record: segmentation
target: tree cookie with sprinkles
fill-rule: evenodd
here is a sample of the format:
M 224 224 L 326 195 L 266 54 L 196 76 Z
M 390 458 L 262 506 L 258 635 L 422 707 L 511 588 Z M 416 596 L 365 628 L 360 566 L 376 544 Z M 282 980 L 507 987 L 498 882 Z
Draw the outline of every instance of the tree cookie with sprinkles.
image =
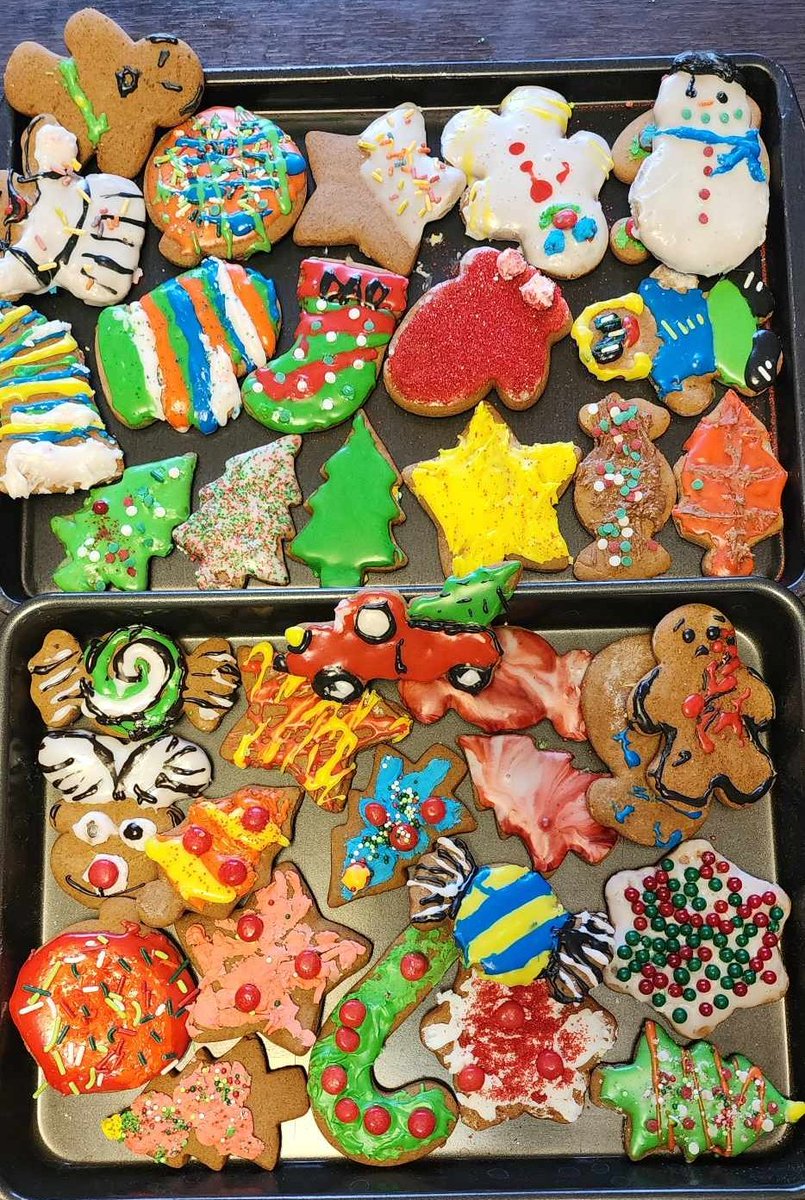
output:
M 183 267 L 195 266 L 204 256 L 215 255 L 228 260 L 245 260 L 257 251 L 267 251 L 293 227 L 304 205 L 307 189 L 306 161 L 291 138 L 272 121 L 242 108 L 213 107 L 196 114 L 163 136 L 154 149 L 144 172 L 144 191 L 148 215 L 161 233 L 159 250 L 170 262 Z
M 754 877 L 721 854 L 704 838 L 685 842 L 652 867 L 625 870 L 609 878 L 605 887 L 606 900 L 615 931 L 615 955 L 603 973 L 607 986 L 651 1005 L 684 1037 L 694 1038 L 708 1035 L 736 1009 L 754 1007 L 779 1000 L 788 990 L 788 978 L 780 951 L 781 932 L 790 912 L 791 901 L 779 885 Z

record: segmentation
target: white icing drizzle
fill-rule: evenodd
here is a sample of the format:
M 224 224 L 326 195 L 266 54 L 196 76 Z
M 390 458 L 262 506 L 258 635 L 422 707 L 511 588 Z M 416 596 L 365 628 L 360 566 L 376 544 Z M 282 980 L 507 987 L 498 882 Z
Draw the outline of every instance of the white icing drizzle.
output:
M 13 498 L 25 498 L 34 493 L 71 492 L 87 489 L 118 476 L 123 467 L 123 453 L 117 445 L 93 437 L 77 443 L 26 442 L 22 440 L 9 443 L 4 459 L 0 459 L 0 486 Z

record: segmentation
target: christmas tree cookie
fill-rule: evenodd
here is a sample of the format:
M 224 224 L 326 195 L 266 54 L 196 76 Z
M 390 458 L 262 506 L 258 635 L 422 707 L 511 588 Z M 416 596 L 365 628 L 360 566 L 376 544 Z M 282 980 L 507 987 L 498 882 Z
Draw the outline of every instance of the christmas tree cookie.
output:
M 714 1045 L 702 1040 L 681 1048 L 660 1026 L 649 1020 L 644 1025 L 631 1063 L 599 1065 L 593 1074 L 590 1093 L 595 1104 L 621 1112 L 626 1119 L 625 1145 L 628 1156 L 635 1161 L 655 1152 L 680 1150 L 689 1162 L 705 1152 L 727 1158 L 741 1154 L 777 1127 L 799 1121 L 805 1113 L 805 1103 L 786 1099 L 754 1064 L 739 1053 L 724 1060 Z
M 403 565 L 408 560 L 394 540 L 392 526 L 406 519 L 398 503 L 400 476 L 386 449 L 364 414 L 360 413 L 354 419 L 352 431 L 345 444 L 322 466 L 321 473 L 325 482 L 306 502 L 312 518 L 290 546 L 291 555 L 310 567 L 324 587 L 350 587 L 363 585 L 367 571 L 391 571 Z
M 68 516 L 55 516 L 50 526 L 66 550 L 67 556 L 54 573 L 54 582 L 62 591 L 99 592 L 110 586 L 126 591 L 142 591 L 148 588 L 149 564 L 151 557 L 167 557 L 173 549 L 172 531 L 189 516 L 192 480 L 197 460 L 195 453 L 127 468 L 118 482 L 91 490 L 78 511 Z
M 243 588 L 249 576 L 279 586 L 289 583 L 283 554 L 283 539 L 293 536 L 295 531 L 288 507 L 301 503 L 302 497 L 295 474 L 295 458 L 303 440 L 298 436 L 286 436 L 268 445 L 252 449 L 227 460 L 223 475 L 203 487 L 199 494 L 199 507 L 173 534 L 176 545 L 193 560 L 199 588 Z

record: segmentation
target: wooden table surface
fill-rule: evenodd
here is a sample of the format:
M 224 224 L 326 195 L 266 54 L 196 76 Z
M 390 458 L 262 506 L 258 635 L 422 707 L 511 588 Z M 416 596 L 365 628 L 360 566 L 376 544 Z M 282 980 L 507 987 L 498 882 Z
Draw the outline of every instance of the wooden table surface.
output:
M 169 4 L 155 0 L 97 0 L 101 8 L 135 34 L 170 30 L 188 39 L 208 66 L 295 66 L 442 61 L 493 61 L 607 55 L 674 54 L 688 48 L 714 48 L 724 51 L 753 51 L 779 60 L 789 70 L 800 97 L 805 99 L 805 41 L 802 0 L 766 0 L 766 4 L 719 0 L 499 0 L 301 0 L 174 0 Z M 30 0 L 0 23 L 0 58 L 4 63 L 15 42 L 29 37 L 60 51 L 63 20 L 83 4 L 52 0 Z

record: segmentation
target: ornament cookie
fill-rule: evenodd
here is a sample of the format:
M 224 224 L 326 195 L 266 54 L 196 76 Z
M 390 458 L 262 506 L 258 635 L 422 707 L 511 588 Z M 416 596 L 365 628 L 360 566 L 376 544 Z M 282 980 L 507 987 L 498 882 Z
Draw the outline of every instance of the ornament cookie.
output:
M 166 558 L 173 550 L 172 531 L 188 517 L 193 476 L 197 461 L 195 453 L 126 468 L 118 482 L 91 489 L 79 510 L 69 516 L 54 516 L 50 527 L 68 554 L 54 573 L 54 584 L 63 591 L 100 592 L 109 586 L 126 591 L 143 591 L 148 588 L 150 560 L 154 557 Z
M 94 155 L 100 169 L 132 179 L 144 165 L 158 128 L 176 125 L 198 106 L 204 86 L 203 66 L 190 46 L 169 34 L 153 34 L 134 41 L 113 20 L 95 9 L 85 8 L 71 15 L 64 26 L 64 41 L 70 57 L 60 57 L 36 43 L 26 41 L 13 49 L 4 73 L 4 92 L 11 106 L 29 117 L 52 112 L 62 126 L 71 131 L 78 143 L 77 156 L 82 164 Z
M 545 874 L 557 869 L 571 850 L 589 863 L 601 862 L 615 846 L 617 835 L 596 822 L 588 810 L 585 797 L 591 784 L 602 778 L 600 774 L 582 771 L 573 766 L 571 755 L 564 751 L 538 750 L 530 736 L 505 734 L 491 737 L 480 735 L 460 736 L 457 740 L 467 759 L 478 807 L 494 811 L 499 834 L 503 838 L 515 836 L 521 839 L 535 868 Z
M 229 260 L 245 260 L 257 251 L 267 251 L 292 228 L 304 204 L 307 188 L 306 162 L 293 140 L 271 120 L 240 107 L 213 107 L 196 114 L 162 137 L 149 158 L 143 178 L 147 213 L 161 234 L 159 249 L 166 259 L 181 267 L 192 267 L 211 254 Z
M 363 750 L 382 742 L 397 743 L 408 735 L 413 724 L 409 716 L 372 689 L 364 692 L 355 704 L 320 699 L 306 679 L 275 669 L 275 650 L 269 641 L 249 647 L 240 647 L 237 653 L 248 705 L 246 713 L 227 735 L 221 747 L 221 756 L 241 768 L 281 769 L 289 774 L 320 807 L 333 812 L 342 811 L 356 766 L 356 756 Z
M 374 1166 L 392 1166 L 420 1159 L 442 1145 L 451 1134 L 459 1114 L 454 1096 L 443 1084 L 431 1079 L 419 1079 L 392 1091 L 378 1086 L 373 1068 L 387 1040 L 443 977 L 457 959 L 457 949 L 449 930 L 440 928 L 422 930 L 409 926 L 332 1012 L 310 1053 L 308 1088 L 314 1119 L 325 1138 L 348 1159 Z
M 769 158 L 758 131 L 761 120 L 760 107 L 746 94 L 741 73 L 728 57 L 708 51 L 679 54 L 663 77 L 653 109 L 637 118 L 621 134 L 612 149 L 616 176 L 630 185 L 629 197 L 634 233 L 650 253 L 675 270 L 706 276 L 725 274 L 741 264 L 764 241 L 769 204 Z
M 408 559 L 395 541 L 393 527 L 406 519 L 399 503 L 401 477 L 387 450 L 363 412 L 359 412 L 354 419 L 351 432 L 345 444 L 322 465 L 320 472 L 325 482 L 304 503 L 311 518 L 289 547 L 289 553 L 310 568 L 325 588 L 362 586 L 369 571 L 393 571 L 405 564 Z
M 415 596 L 408 604 L 408 615 L 415 618 L 488 626 L 496 619 L 506 615 L 508 601 L 514 593 L 521 575 L 521 566 L 517 561 L 504 563 L 493 567 L 480 567 L 464 577 L 451 576 L 447 579 L 440 593 L 435 596 Z
M 425 416 L 449 416 L 471 408 L 494 389 L 507 407 L 518 411 L 534 404 L 547 385 L 552 346 L 569 332 L 573 320 L 559 286 L 528 264 L 522 254 L 514 249 L 475 248 L 461 258 L 458 275 L 433 286 L 413 306 L 392 338 L 384 368 L 384 383 L 391 398 L 403 408 Z
M 548 982 L 541 979 L 524 986 L 508 987 L 474 972 L 461 970 L 452 989 L 437 994 L 438 1006 L 426 1014 L 421 1023 L 421 1040 L 451 1074 L 462 1121 L 472 1129 L 481 1130 L 524 1115 L 561 1122 L 574 1122 L 583 1114 L 590 1070 L 615 1044 L 617 1025 L 614 1017 L 588 997 L 578 1004 L 561 1003 L 553 997 Z
M 588 738 L 593 749 L 612 773 L 596 779 L 587 790 L 586 802 L 590 815 L 595 821 L 635 843 L 670 851 L 684 839 L 694 835 L 709 814 L 709 801 L 691 804 L 666 799 L 658 793 L 648 772 L 660 748 L 660 735 L 643 732 L 634 724 L 631 698 L 635 685 L 656 667 L 650 634 L 638 634 L 614 642 L 597 653 L 588 667 L 581 685 L 581 705 Z
M 336 907 L 349 901 L 405 885 L 407 868 L 417 861 L 440 835 L 453 835 L 474 830 L 477 825 L 467 809 L 453 794 L 466 775 L 466 767 L 459 757 L 444 745 L 433 745 L 414 764 L 400 752 L 381 745 L 375 750 L 372 774 L 366 788 L 350 793 L 345 824 L 333 828 L 329 906 Z
M 295 471 L 295 460 L 302 443 L 301 437 L 292 435 L 227 459 L 223 475 L 203 486 L 199 493 L 197 507 L 190 517 L 173 532 L 174 543 L 193 561 L 198 587 L 203 588 L 243 588 L 250 578 L 277 585 L 287 584 L 289 579 L 283 551 L 283 540 L 294 536 L 295 529 L 289 509 L 303 501 Z
M 134 282 L 145 232 L 145 203 L 137 184 L 111 173 L 79 176 L 76 137 L 49 115 L 37 116 L 22 136 L 22 175 L 12 170 L 0 171 L 0 202 L 4 213 L 2 251 L 0 258 L 0 299 L 15 299 L 24 294 L 41 294 L 59 286 L 92 307 L 122 302 Z
M 467 184 L 464 173 L 430 155 L 426 142 L 425 120 L 421 108 L 407 101 L 376 119 L 357 137 L 313 130 L 306 135 L 306 147 L 316 188 L 295 228 L 293 241 L 302 246 L 356 244 L 362 253 L 390 271 L 410 276 L 416 261 L 425 225 L 444 216 L 456 203 Z
M 719 853 L 704 838 L 685 842 L 653 866 L 623 871 L 611 877 L 605 886 L 605 898 L 615 930 L 615 955 L 604 972 L 607 986 L 653 1005 L 678 1032 L 689 1039 L 707 1035 L 737 1008 L 749 1008 L 775 1001 L 785 994 L 789 982 L 779 949 L 781 932 L 790 912 L 790 899 L 778 885 L 756 878 Z
M 739 1053 L 724 1059 L 715 1045 L 700 1041 L 682 1048 L 655 1021 L 647 1020 L 642 1028 L 631 1063 L 601 1064 L 592 1075 L 591 1096 L 595 1104 L 618 1111 L 625 1117 L 624 1140 L 627 1155 L 636 1162 L 652 1153 L 680 1151 L 689 1163 L 703 1153 L 734 1158 L 777 1127 L 799 1121 L 805 1113 L 805 1104 L 785 1098 L 753 1063 Z
M 572 107 L 560 93 L 544 87 L 525 86 L 514 89 L 501 102 L 499 114 L 479 106 L 461 111 L 448 121 L 442 135 L 442 151 L 447 161 L 461 167 L 468 176 L 469 188 L 462 198 L 461 209 L 468 236 L 480 241 L 488 238 L 518 241 L 528 262 L 558 278 L 573 279 L 596 268 L 608 245 L 607 224 L 597 195 L 613 167 L 608 144 L 598 135 L 584 130 L 565 138 Z
M 635 724 L 645 733 L 660 735 L 660 748 L 647 771 L 661 797 L 684 812 L 686 808 L 700 809 L 712 794 L 734 808 L 757 802 L 770 790 L 775 778 L 774 766 L 758 735 L 775 718 L 774 696 L 760 676 L 743 663 L 738 652 L 736 631 L 725 616 L 703 604 L 693 604 L 674 609 L 658 624 L 652 637 L 652 649 L 657 665 L 636 683 L 631 700 Z
M 683 453 L 674 468 L 678 489 L 678 501 L 671 513 L 680 536 L 707 549 L 702 561 L 702 573 L 713 576 L 750 575 L 756 567 L 752 547 L 781 530 L 783 525 L 781 497 L 788 475 L 776 458 L 768 431 L 731 389 L 713 410 L 702 419 L 684 444 Z
M 582 452 L 571 442 L 522 445 L 494 408 L 481 401 L 455 447 L 440 451 L 436 459 L 418 461 L 403 470 L 404 480 L 438 528 L 440 557 L 445 576 L 466 574 L 481 566 L 514 557 L 531 569 L 547 571 L 562 570 L 569 564 L 569 551 L 559 528 L 555 506 L 573 477 Z
M 320 1024 L 323 1001 L 327 994 L 368 962 L 372 945 L 354 931 L 323 918 L 309 889 L 294 864 L 284 863 L 275 870 L 272 878 L 228 918 L 188 916 L 178 921 L 175 930 L 198 976 L 198 992 L 188 1011 L 188 1030 L 195 1039 L 214 1043 L 256 1032 L 295 1055 L 305 1055 L 313 1044 Z
M 166 280 L 138 300 L 103 310 L 96 326 L 95 348 L 98 371 L 106 399 L 119 421 L 132 428 L 143 428 L 160 419 L 182 433 L 193 427 L 208 435 L 239 415 L 241 407 L 239 380 L 254 368 L 263 367 L 275 352 L 282 317 L 273 281 L 238 264 L 209 257 L 196 268 Z
M 773 311 L 773 297 L 755 271 L 742 269 L 720 279 L 706 292 L 699 288 L 696 275 L 683 275 L 661 266 L 639 284 L 637 292 L 591 304 L 576 319 L 571 330 L 581 361 L 596 378 L 607 382 L 618 378 L 632 381 L 649 378 L 661 400 L 673 411 L 685 416 L 699 415 L 713 401 L 715 380 L 749 395 L 760 394 L 774 383 L 782 365 L 781 344 L 776 334 L 765 326 Z
M 566 910 L 545 878 L 538 872 L 510 864 L 477 866 L 464 842 L 442 837 L 411 872 L 409 878 L 411 922 L 416 926 L 449 924 L 465 968 L 473 967 L 481 974 L 507 986 L 527 985 L 544 975 L 556 1000 L 565 1003 L 580 1001 L 602 980 L 604 967 L 613 955 L 613 926 L 604 912 L 570 912 Z
M 406 306 L 408 282 L 406 277 L 363 265 L 326 258 L 307 258 L 301 263 L 297 289 L 300 309 L 294 346 L 245 379 L 242 390 L 243 404 L 249 414 L 265 426 L 283 434 L 301 434 L 329 428 L 346 420 L 368 399 L 377 382 L 385 349 Z
M 585 405 L 579 412 L 579 424 L 596 444 L 580 464 L 574 480 L 574 506 L 580 522 L 597 539 L 581 551 L 572 564 L 575 577 L 585 580 L 643 578 L 663 574 L 672 565 L 669 554 L 654 538 L 671 514 L 676 491 L 672 469 L 653 442 L 667 430 L 670 420 L 668 411 L 639 398 L 626 400 L 612 392 L 600 402 Z
M 122 1143 L 128 1150 L 166 1166 L 181 1167 L 193 1158 L 213 1170 L 221 1170 L 232 1156 L 272 1171 L 280 1155 L 281 1124 L 304 1115 L 309 1106 L 304 1070 L 294 1066 L 270 1071 L 258 1039 L 250 1037 L 217 1058 L 201 1047 L 181 1071 L 157 1078 L 126 1107 L 101 1121 L 102 1132 L 110 1141 Z
M 452 709 L 464 720 L 490 733 L 527 729 L 547 718 L 561 737 L 576 741 L 585 741 L 587 736 L 581 710 L 581 684 L 592 655 L 586 649 L 575 649 L 559 655 L 540 634 L 514 626 L 499 626 L 494 631 L 502 652 L 492 680 L 482 691 L 474 694 L 458 689 L 447 678 L 425 683 L 401 678 L 399 684 L 400 698 L 415 720 L 426 726 L 440 719 Z M 410 612 L 416 601 L 411 601 Z
M 119 477 L 123 468 L 123 452 L 106 426 L 96 405 L 89 371 L 68 323 L 51 320 L 27 306 L 0 301 L 0 491 L 14 498 L 26 498 L 30 495 L 80 491 Z

